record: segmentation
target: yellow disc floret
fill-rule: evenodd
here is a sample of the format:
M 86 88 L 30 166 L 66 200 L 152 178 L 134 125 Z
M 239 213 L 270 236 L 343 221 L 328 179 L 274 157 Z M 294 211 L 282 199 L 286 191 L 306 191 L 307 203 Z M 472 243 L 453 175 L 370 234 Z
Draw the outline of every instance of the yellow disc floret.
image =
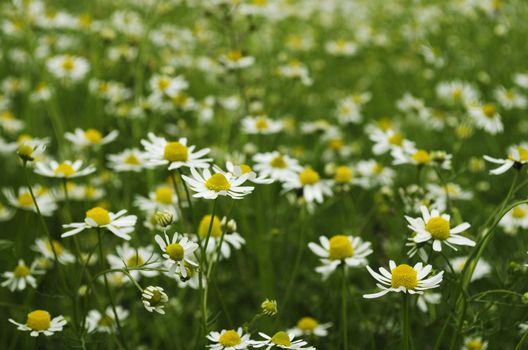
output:
M 171 162 L 184 162 L 188 160 L 188 148 L 180 142 L 169 142 L 165 145 L 163 159 L 167 160 Z
M 270 165 L 274 168 L 279 168 L 283 169 L 287 167 L 287 164 L 283 156 L 279 155 L 277 156 L 271 160 Z
M 211 221 L 211 215 L 205 215 L 202 219 L 199 224 L 198 230 L 198 234 L 201 238 L 205 238 L 207 235 Z M 219 238 L 222 235 L 221 222 L 218 216 L 215 215 L 213 221 L 211 231 L 211 237 Z
M 511 213 L 512 217 L 516 219 L 521 219 L 525 218 L 528 214 L 525 208 L 521 206 L 514 207 Z
M 314 318 L 310 317 L 303 317 L 298 321 L 297 326 L 298 328 L 304 332 L 313 332 L 316 327 L 317 327 L 318 323 Z
M 67 177 L 69 177 L 75 174 L 75 170 L 74 169 L 70 164 L 66 163 L 62 163 L 58 165 L 54 171 L 55 175 L 59 175 L 62 174 L 62 176 Z
M 101 133 L 97 130 L 92 128 L 87 130 L 86 130 L 84 134 L 85 138 L 93 144 L 99 144 L 103 138 Z
M 139 161 L 138 157 L 133 154 L 129 154 L 124 160 L 124 163 L 130 165 L 139 165 L 140 163 L 140 159 Z
M 353 256 L 354 250 L 349 238 L 344 235 L 336 235 L 330 238 L 329 245 L 330 243 L 329 252 L 329 258 L 332 260 L 342 260 L 347 258 Z
M 110 221 L 110 216 L 108 211 L 100 207 L 96 207 L 91 209 L 86 212 L 86 218 L 89 218 L 93 220 L 99 226 L 101 226 L 109 224 L 111 220 Z
M 30 193 L 26 192 L 24 193 L 23 193 L 17 198 L 18 202 L 21 206 L 25 207 L 33 205 L 33 200 Z
M 51 318 L 50 314 L 46 311 L 42 310 L 36 310 L 31 312 L 27 315 L 27 319 L 26 326 L 35 331 L 43 331 L 49 329 L 51 325 Z
M 222 334 L 219 339 L 219 343 L 224 347 L 230 347 L 235 346 L 241 343 L 241 339 L 238 333 L 234 330 L 228 330 Z
M 289 346 L 291 346 L 291 341 L 287 333 L 283 331 L 278 331 L 280 332 L 275 333 L 271 339 L 271 342 L 276 345 Z
M 245 164 L 241 164 L 240 167 L 240 169 L 243 175 L 244 174 L 250 173 L 252 172 L 252 168 L 249 165 Z
M 206 181 L 205 186 L 210 190 L 217 192 L 225 191 L 229 190 L 231 186 L 225 175 L 224 175 L 220 173 L 216 173 L 213 175 Z
M 56 252 L 57 256 L 61 256 L 63 252 L 64 249 L 61 243 L 55 240 L 53 240 L 51 244 L 48 240 L 46 243 L 46 248 L 49 252 L 53 252 L 53 250 L 55 250 L 55 254 Z M 53 243 L 53 247 L 52 245 Z
M 429 153 L 427 151 L 423 150 L 417 150 L 411 157 L 415 162 L 415 163 L 419 165 L 423 165 L 427 164 L 431 162 L 431 157 Z
M 255 123 L 255 126 L 257 130 L 266 130 L 269 128 L 269 124 L 267 119 L 263 117 L 261 117 L 257 119 Z
M 392 270 L 392 275 L 391 284 L 393 288 L 405 287 L 407 289 L 414 289 L 418 284 L 417 275 L 417 271 L 409 265 L 405 264 L 401 264 Z
M 144 265 L 144 261 L 140 255 L 138 254 L 133 254 L 127 261 L 127 267 L 137 267 L 143 265 Z
M 496 116 L 497 110 L 494 104 L 486 104 L 482 107 L 482 111 L 485 117 L 489 118 L 487 119 L 492 119 Z
M 441 217 L 431 217 L 425 227 L 426 229 L 431 235 L 434 239 L 443 240 L 449 238 L 450 234 L 450 225 L 449 221 Z
M 166 252 L 172 260 L 176 261 L 180 261 L 183 259 L 184 255 L 184 250 L 182 245 L 178 243 L 174 243 L 168 245 L 165 250 Z
M 311 185 L 319 182 L 320 178 L 319 174 L 311 168 L 307 167 L 299 174 L 299 178 L 302 185 Z
M 336 170 L 334 176 L 334 180 L 339 183 L 347 183 L 351 182 L 353 177 L 353 173 L 351 169 L 349 167 L 345 166 L 338 166 Z
M 173 192 L 171 188 L 167 187 L 159 187 L 155 192 L 155 201 L 163 204 L 172 204 L 173 200 Z
M 26 265 L 22 264 L 16 267 L 14 271 L 14 274 L 16 278 L 22 278 L 27 276 L 30 274 L 30 270 L 29 269 Z

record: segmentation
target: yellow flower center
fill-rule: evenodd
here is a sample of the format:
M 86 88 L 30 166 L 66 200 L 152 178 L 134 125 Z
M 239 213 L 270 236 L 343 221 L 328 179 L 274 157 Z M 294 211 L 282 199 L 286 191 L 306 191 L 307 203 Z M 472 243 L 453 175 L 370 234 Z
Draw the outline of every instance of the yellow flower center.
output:
M 46 243 L 46 247 L 47 251 L 52 252 L 54 247 L 55 253 L 58 255 L 56 256 L 61 256 L 63 252 L 64 249 L 61 243 L 57 241 L 53 240 L 51 244 L 48 240 Z M 53 243 L 53 247 L 52 249 L 52 245 Z
M 388 142 L 392 145 L 401 147 L 403 144 L 403 136 L 399 133 L 395 133 L 388 138 Z
M 165 248 L 166 252 L 172 260 L 176 261 L 180 261 L 183 259 L 184 255 L 184 250 L 182 245 L 178 243 L 172 243 L 174 244 L 170 244 Z
M 17 143 L 20 144 L 27 141 L 31 141 L 32 139 L 32 138 L 29 134 L 23 133 L 17 139 Z
M 519 206 L 516 206 L 512 211 L 512 217 L 517 219 L 521 219 L 526 217 L 527 216 L 527 212 L 523 207 Z
M 225 191 L 229 190 L 231 186 L 229 182 L 225 176 L 220 173 L 216 173 L 213 175 L 208 179 L 207 180 L 205 184 L 208 189 L 217 192 Z
M 35 331 L 43 331 L 49 329 L 51 322 L 51 318 L 50 314 L 46 311 L 42 310 L 36 310 L 31 312 L 27 315 L 27 319 L 26 326 Z
M 74 60 L 70 57 L 66 57 L 63 61 L 61 65 L 64 70 L 69 71 L 73 70 L 75 66 L 75 64 Z
M 86 212 L 86 218 L 89 218 L 96 222 L 97 225 L 100 226 L 106 225 L 110 223 L 110 219 L 109 212 L 106 210 L 100 207 L 96 207 L 91 209 Z
M 454 99 L 460 99 L 462 96 L 462 90 L 460 88 L 456 88 L 452 90 L 452 95 Z
M 350 183 L 353 177 L 353 173 L 351 169 L 349 167 L 345 166 L 339 166 L 336 170 L 334 177 L 334 180 L 339 183 Z
M 230 347 L 235 346 L 241 343 L 241 339 L 238 333 L 234 330 L 228 330 L 222 334 L 219 339 L 219 343 L 224 347 Z
M 336 235 L 331 238 L 329 244 L 330 244 L 329 253 L 329 258 L 332 260 L 342 260 L 352 256 L 354 254 L 354 250 L 351 243 L 349 238 L 344 235 Z
M 97 193 L 97 191 L 96 187 L 89 185 L 88 184 L 85 188 L 85 196 L 87 199 L 91 199 L 94 198 Z
M 278 331 L 280 332 L 275 333 L 271 339 L 271 342 L 276 345 L 291 346 L 291 341 L 287 333 L 283 331 Z
M 470 341 L 466 344 L 467 349 L 470 350 L 481 350 L 482 348 L 482 344 L 480 340 L 478 339 L 474 339 Z
M 319 174 L 311 168 L 306 168 L 299 174 L 299 178 L 302 185 L 311 185 L 319 182 L 320 178 Z
M 57 175 L 61 174 L 65 177 L 69 177 L 75 174 L 75 170 L 74 169 L 70 164 L 66 163 L 60 163 L 56 168 L 54 172 L 56 176 Z
M 130 165 L 139 165 L 140 163 L 139 159 L 133 154 L 129 154 L 124 160 L 124 163 Z
M 274 168 L 280 168 L 282 169 L 287 167 L 287 164 L 284 158 L 280 155 L 278 155 L 278 156 L 272 159 L 270 163 L 270 165 Z
M 431 157 L 429 153 L 427 151 L 423 150 L 418 150 L 410 157 L 419 165 L 423 165 L 428 163 L 431 161 Z
M 166 78 L 160 78 L 158 81 L 158 88 L 163 91 L 167 89 L 168 88 L 170 84 L 170 80 Z
M 314 318 L 310 317 L 303 317 L 298 321 L 297 326 L 300 329 L 305 332 L 313 332 L 316 327 L 317 327 L 318 323 Z
M 335 151 L 339 151 L 343 147 L 344 143 L 342 139 L 340 138 L 334 138 L 329 141 L 328 146 L 331 150 Z
M 164 204 L 172 204 L 173 200 L 173 192 L 171 188 L 167 187 L 161 187 L 156 190 L 155 195 L 156 202 L 158 202 Z
M 22 193 L 18 198 L 18 202 L 21 206 L 25 207 L 33 205 L 33 200 L 30 194 L 31 193 L 24 192 L 26 193 Z
M 234 50 L 227 53 L 227 58 L 232 61 L 237 61 L 241 59 L 242 58 L 242 54 L 241 52 L 237 50 Z
M 409 265 L 405 264 L 401 264 L 392 270 L 391 284 L 393 288 L 398 288 L 402 286 L 408 289 L 413 289 L 417 286 L 418 282 L 417 277 L 417 271 Z
M 519 158 L 517 159 L 513 159 L 513 155 L 511 153 L 508 158 L 516 161 L 528 161 L 528 149 L 525 148 L 521 146 L 518 146 L 516 147 L 519 154 Z
M 102 139 L 102 134 L 97 130 L 92 128 L 87 130 L 86 130 L 84 134 L 85 138 L 89 140 L 92 144 L 98 144 L 100 143 Z
M 496 108 L 493 104 L 486 104 L 482 107 L 482 111 L 485 117 L 492 119 L 496 116 L 497 109 Z
M 103 315 L 99 321 L 98 320 L 98 325 L 104 327 L 111 327 L 113 324 L 113 320 L 110 316 L 106 315 Z
M 140 266 L 144 264 L 144 260 L 142 258 L 139 254 L 134 254 L 134 255 L 130 257 L 127 261 L 127 267 L 136 267 Z
M 269 128 L 269 124 L 266 118 L 260 117 L 262 118 L 258 118 L 255 123 L 255 127 L 259 130 L 265 130 Z
M 240 167 L 240 169 L 243 175 L 244 174 L 250 173 L 252 172 L 252 168 L 249 165 L 245 164 L 241 164 Z
M 20 278 L 28 276 L 30 273 L 30 272 L 29 268 L 25 265 L 19 265 L 15 268 L 14 273 L 14 274 L 16 278 Z
M 171 162 L 184 162 L 188 160 L 188 148 L 184 145 L 179 142 L 168 142 L 164 149 L 164 153 L 163 158 Z
M 384 169 L 383 165 L 380 165 L 382 164 L 376 162 L 374 165 L 373 170 L 374 173 L 376 174 L 380 174 L 382 173 Z
M 430 218 L 425 227 L 426 229 L 431 235 L 434 239 L 443 240 L 449 238 L 450 234 L 450 222 L 445 219 L 441 217 L 434 217 Z
M 198 229 L 198 234 L 201 238 L 205 238 L 207 235 L 211 221 L 211 215 L 205 215 L 200 222 Z M 216 238 L 220 237 L 222 233 L 221 226 L 221 222 L 218 216 L 215 215 L 214 217 L 212 226 L 211 231 L 211 236 Z

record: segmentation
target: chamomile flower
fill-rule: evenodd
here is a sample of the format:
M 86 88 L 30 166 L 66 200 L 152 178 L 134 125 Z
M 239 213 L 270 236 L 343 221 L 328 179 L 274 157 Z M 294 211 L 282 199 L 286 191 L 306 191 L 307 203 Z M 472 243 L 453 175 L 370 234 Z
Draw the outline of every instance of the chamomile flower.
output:
M 302 84 L 306 86 L 310 86 L 314 83 L 310 75 L 307 66 L 299 61 L 294 59 L 289 61 L 285 64 L 282 65 L 277 68 L 277 73 L 279 76 L 291 79 L 299 80 Z
M 293 333 L 289 333 L 289 334 L 284 331 L 277 332 L 271 337 L 261 332 L 257 333 L 264 339 L 262 340 L 255 340 L 251 341 L 251 345 L 255 348 L 265 348 L 265 350 L 276 349 L 282 349 L 305 350 L 315 350 L 315 348 L 310 346 L 306 346 L 307 342 L 300 339 L 298 340 L 294 340 L 295 336 Z
M 236 70 L 246 68 L 250 66 L 255 62 L 255 58 L 251 56 L 246 56 L 240 51 L 236 50 L 232 50 L 223 55 L 220 58 L 220 62 L 228 69 L 232 70 Z
M 525 144 L 509 147 L 509 153 L 506 159 L 495 158 L 485 155 L 483 157 L 486 161 L 496 164 L 500 164 L 499 167 L 490 171 L 490 174 L 497 175 L 503 174 L 511 168 L 515 166 L 519 168 L 528 162 L 528 145 Z
M 92 128 L 85 130 L 78 128 L 72 133 L 70 132 L 65 133 L 65 138 L 71 142 L 76 146 L 80 148 L 93 147 L 98 146 L 105 145 L 113 141 L 118 137 L 119 133 L 116 129 L 112 131 L 106 135 L 104 135 L 96 129 Z
M 141 276 L 152 277 L 158 275 L 158 271 L 142 269 L 140 267 L 154 267 L 156 266 L 152 263 L 157 260 L 158 256 L 154 251 L 152 246 L 141 247 L 137 248 L 132 247 L 127 243 L 116 247 L 117 255 L 109 254 L 106 256 L 110 267 L 114 269 L 125 268 L 129 269 L 132 268 L 140 268 L 138 269 L 133 269 L 129 270 L 130 275 L 136 280 L 140 280 Z
M 299 164 L 297 160 L 276 151 L 273 152 L 265 153 L 258 153 L 254 155 L 253 160 L 255 162 L 254 169 L 262 176 L 271 178 L 276 181 L 285 181 L 299 173 L 304 169 Z
M 130 149 L 126 149 L 119 153 L 115 154 L 111 154 L 107 156 L 108 162 L 108 167 L 113 170 L 117 172 L 139 172 L 146 168 L 147 162 L 147 158 L 146 154 L 135 148 Z
M 392 150 L 391 154 L 393 158 L 393 165 L 412 164 L 418 166 L 422 166 L 426 165 L 431 164 L 433 160 L 430 152 L 423 149 L 398 149 L 400 148 Z
M 171 240 L 167 234 L 164 234 L 164 238 L 160 235 L 156 235 L 155 239 L 163 253 L 162 255 L 169 266 L 169 274 L 173 275 L 178 271 L 183 278 L 187 277 L 187 272 L 185 264 L 188 264 L 192 266 L 199 266 L 192 259 L 194 252 L 199 246 L 184 236 L 180 237 L 181 236 L 175 232 Z
M 321 258 L 320 260 L 323 265 L 316 268 L 316 271 L 322 274 L 326 278 L 342 263 L 349 267 L 355 267 L 367 265 L 366 257 L 372 253 L 371 244 L 370 242 L 364 242 L 360 237 L 356 237 L 343 235 L 334 235 L 329 239 L 325 236 L 319 236 L 320 245 L 311 242 L 307 245 L 312 251 L 314 253 Z
M 156 286 L 149 286 L 143 290 L 142 295 L 142 302 L 144 306 L 147 311 L 151 312 L 155 311 L 161 314 L 165 314 L 164 307 L 168 300 L 168 296 L 164 292 L 163 288 Z
M 95 165 L 90 165 L 83 168 L 83 161 L 81 160 L 71 161 L 67 160 L 60 163 L 53 160 L 51 160 L 46 162 L 42 161 L 35 164 L 35 173 L 48 177 L 65 179 L 63 178 L 75 178 L 85 176 L 90 174 L 96 171 Z
M 322 324 L 318 322 L 315 318 L 309 317 L 303 317 L 297 322 L 296 326 L 288 331 L 289 334 L 293 334 L 295 336 L 310 336 L 314 335 L 318 337 L 324 337 L 328 335 L 328 330 L 332 325 L 332 323 L 326 323 Z
M 173 188 L 166 186 L 159 186 L 154 192 L 150 192 L 148 198 L 138 195 L 136 197 L 134 201 L 134 205 L 144 212 L 148 213 L 152 213 L 158 211 L 166 211 L 170 212 L 173 216 L 173 218 L 177 218 L 177 213 L 174 206 L 178 203 L 178 197 Z
M 250 345 L 250 335 L 244 333 L 241 327 L 237 329 L 225 330 L 225 329 L 219 332 L 214 330 L 207 335 L 207 339 L 212 343 L 208 347 L 212 350 L 237 350 L 248 349 Z
M 441 214 L 438 210 L 434 209 L 431 212 L 424 206 L 419 207 L 423 216 L 418 218 L 405 217 L 409 224 L 408 227 L 417 234 L 413 238 L 416 243 L 422 243 L 428 241 L 432 241 L 433 250 L 438 252 L 442 250 L 442 242 L 457 251 L 454 245 L 475 246 L 475 242 L 459 234 L 464 231 L 465 231 L 470 227 L 470 223 L 463 223 L 453 228 L 450 225 L 450 216 L 447 214 Z
M 442 82 L 437 85 L 436 89 L 436 93 L 440 100 L 450 104 L 457 104 L 468 105 L 476 102 L 479 98 L 479 93 L 477 89 L 470 84 L 466 82 L 458 81 L 453 81 L 449 82 Z
M 506 232 L 511 234 L 516 233 L 518 229 L 528 229 L 528 204 L 521 204 L 511 209 L 508 213 L 506 213 L 500 221 L 499 224 Z
M 137 219 L 136 215 L 130 215 L 124 216 L 128 210 L 122 210 L 116 213 L 112 213 L 100 207 L 94 207 L 86 212 L 86 214 L 84 222 L 67 224 L 63 225 L 63 228 L 71 228 L 71 230 L 67 231 L 60 236 L 64 238 L 75 235 L 84 230 L 92 228 L 106 229 L 122 239 L 128 240 L 132 237 L 128 234 L 135 230 L 134 229 Z
M 447 205 L 448 199 L 451 200 L 470 200 L 473 196 L 471 192 L 463 189 L 458 184 L 452 183 L 448 183 L 444 186 L 431 183 L 426 185 L 427 191 L 427 198 L 430 198 L 434 203 L 435 208 L 441 211 L 445 210 Z
M 28 267 L 23 260 L 19 260 L 17 265 L 13 271 L 8 271 L 3 273 L 2 277 L 7 279 L 1 283 L 1 287 L 6 287 L 12 292 L 17 290 L 21 291 L 25 289 L 27 285 L 31 286 L 33 288 L 37 288 L 37 283 L 34 274 L 41 274 L 44 272 L 35 268 L 37 264 L 35 262 Z
M 390 292 L 401 292 L 411 294 L 423 294 L 425 290 L 436 288 L 438 287 L 443 278 L 443 271 L 431 277 L 427 278 L 432 269 L 431 265 L 425 266 L 420 262 L 412 267 L 406 264 L 396 265 L 395 261 L 389 260 L 390 272 L 381 266 L 379 269 L 380 274 L 376 272 L 367 265 L 367 270 L 379 283 L 376 284 L 382 291 L 376 293 L 363 295 L 363 297 L 368 299 L 381 297 Z
M 528 99 L 517 91 L 517 89 L 507 89 L 501 86 L 494 90 L 494 95 L 495 97 L 502 107 L 508 110 L 516 108 L 523 109 L 527 107 L 528 103 Z
M 271 184 L 274 180 L 266 176 L 256 173 L 249 165 L 245 164 L 235 165 L 231 162 L 227 160 L 226 165 L 227 171 L 236 178 L 248 174 L 247 181 L 257 184 Z M 215 165 L 213 169 L 217 171 L 221 169 Z
M 357 52 L 357 46 L 355 43 L 341 39 L 339 39 L 334 41 L 330 41 L 325 44 L 325 50 L 328 54 L 336 56 L 347 56 L 347 57 L 355 55 Z
M 145 156 L 151 165 L 167 165 L 169 170 L 178 169 L 182 167 L 197 168 L 209 168 L 209 163 L 212 159 L 202 157 L 209 153 L 210 149 L 206 148 L 195 152 L 195 146 L 187 146 L 187 138 L 181 138 L 177 141 L 168 141 L 164 138 L 158 137 L 152 133 L 148 133 L 148 140 L 142 139 L 141 143 L 145 148 Z
M 368 188 L 372 188 L 378 186 L 388 186 L 392 185 L 395 176 L 395 172 L 392 168 L 385 166 L 379 162 L 373 159 L 369 159 L 357 162 L 356 169 L 358 173 L 358 184 L 363 187 Z
M 70 55 L 57 55 L 59 56 L 54 56 L 48 59 L 46 63 L 47 68 L 50 73 L 57 78 L 61 79 L 65 79 L 73 81 L 78 81 L 83 79 L 90 70 L 90 64 L 86 59 L 82 57 L 78 57 Z
M 51 244 L 47 238 L 39 238 L 35 240 L 35 244 L 32 248 L 35 252 L 39 253 L 47 259 L 52 262 L 56 259 L 53 251 L 54 249 L 58 260 L 62 264 L 67 264 L 74 263 L 76 259 L 74 255 L 69 252 L 59 241 L 53 240 Z
M 206 251 L 209 254 L 215 254 L 216 250 L 223 236 L 222 246 L 220 248 L 220 254 L 222 258 L 229 258 L 231 254 L 231 249 L 239 250 L 245 244 L 245 240 L 236 230 L 236 223 L 231 219 L 228 223 L 225 217 L 221 221 L 218 216 L 215 215 L 212 224 L 210 237 Z M 205 215 L 200 222 L 198 228 L 198 235 L 202 240 L 206 239 L 211 221 L 211 215 Z
M 253 191 L 254 187 L 250 186 L 240 186 L 248 179 L 249 174 L 242 175 L 236 178 L 229 173 L 221 171 L 215 170 L 216 172 L 212 175 L 209 169 L 204 169 L 202 175 L 195 169 L 191 167 L 191 177 L 184 175 L 182 177 L 189 185 L 192 191 L 196 192 L 192 197 L 210 199 L 215 199 L 219 196 L 228 196 L 234 199 L 241 199 Z
M 414 150 L 414 142 L 405 139 L 401 133 L 392 129 L 383 130 L 379 128 L 374 128 L 371 131 L 370 140 L 374 142 L 372 150 L 374 154 L 378 155 L 382 154 L 399 149 L 404 151 L 410 151 Z
M 93 331 L 104 333 L 116 333 L 117 327 L 115 320 L 115 316 L 111 306 L 108 306 L 103 314 L 97 310 L 90 310 L 87 315 L 86 320 L 86 325 L 88 332 L 95 332 Z M 125 309 L 122 306 L 118 305 L 115 307 L 118 318 L 121 323 L 129 317 L 129 311 Z
M 36 337 L 43 333 L 46 336 L 50 336 L 57 332 L 62 331 L 67 322 L 62 315 L 55 317 L 52 320 L 50 313 L 44 310 L 35 310 L 27 314 L 27 319 L 25 324 L 21 324 L 11 319 L 8 321 L 15 325 L 16 325 L 18 330 L 25 331 L 29 331 L 32 337 Z
M 3 192 L 9 204 L 17 208 L 25 210 L 29 210 L 38 213 L 30 193 L 29 188 L 25 187 L 20 187 L 16 193 L 13 189 L 8 189 L 4 188 Z M 33 192 L 40 211 L 43 216 L 51 216 L 57 208 L 57 205 L 54 198 L 51 196 L 50 191 L 43 187 L 39 186 L 33 186 Z
M 491 272 L 491 265 L 482 258 L 478 260 L 476 265 L 471 278 L 471 282 L 482 278 L 486 276 Z M 450 263 L 456 273 L 461 273 L 467 263 L 468 257 L 455 257 L 457 258 L 450 259 Z
M 283 127 L 283 123 L 269 118 L 265 116 L 256 116 L 258 117 L 247 116 L 241 120 L 242 128 L 243 132 L 250 134 L 274 134 L 282 131 Z
M 464 339 L 464 343 L 462 349 L 463 350 L 486 350 L 488 347 L 488 342 L 484 341 L 483 341 L 482 337 L 467 337 Z
M 14 216 L 15 212 L 15 211 L 11 209 L 6 207 L 2 204 L 0 202 L 0 222 L 4 222 L 9 220 Z
M 309 203 L 317 202 L 322 204 L 324 196 L 331 196 L 333 193 L 331 187 L 332 180 L 321 180 L 319 173 L 314 170 L 310 167 L 307 167 L 299 173 L 284 180 L 283 186 L 286 191 L 294 189 L 302 189 L 304 199 Z
M 149 84 L 152 92 L 156 95 L 162 96 L 165 95 L 171 97 L 176 95 L 183 90 L 187 89 L 189 85 L 188 83 L 182 76 L 172 77 L 165 75 L 155 75 L 150 79 Z
M 473 120 L 478 128 L 482 129 L 487 132 L 494 135 L 494 134 L 501 133 L 504 129 L 501 116 L 498 112 L 496 106 L 492 104 L 486 104 L 480 105 L 479 104 L 470 106 L 468 111 Z

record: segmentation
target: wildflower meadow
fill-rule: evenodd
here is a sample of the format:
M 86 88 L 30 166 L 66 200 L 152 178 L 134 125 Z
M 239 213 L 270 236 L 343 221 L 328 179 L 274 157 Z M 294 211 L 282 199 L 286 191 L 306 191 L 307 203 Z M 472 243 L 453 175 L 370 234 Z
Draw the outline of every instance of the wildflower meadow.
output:
M 528 144 L 528 2 L 524 0 L 99 0 L 84 1 L 1 0 L 0 15 L 0 349 L 201 350 L 287 349 L 528 350 Z

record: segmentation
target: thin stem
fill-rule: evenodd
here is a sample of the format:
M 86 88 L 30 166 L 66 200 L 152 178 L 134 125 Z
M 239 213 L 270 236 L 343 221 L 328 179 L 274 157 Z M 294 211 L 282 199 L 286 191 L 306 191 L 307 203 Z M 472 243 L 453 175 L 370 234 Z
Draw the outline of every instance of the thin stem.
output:
M 525 344 L 526 339 L 528 339 L 528 331 L 525 331 L 523 335 L 519 341 L 515 348 L 515 350 L 521 350 L 523 347 L 524 342 Z
M 208 320 L 207 309 L 208 287 L 209 285 L 208 280 L 205 286 L 203 286 L 203 275 L 204 267 L 207 266 L 207 258 L 206 260 L 207 249 L 211 233 L 216 212 L 217 198 L 213 202 L 212 212 L 207 234 L 202 250 L 202 255 L 199 270 L 199 286 L 202 292 L 202 304 L 201 302 L 203 317 L 203 324 L 206 335 L 208 332 Z M 207 277 L 210 272 L 207 267 Z
M 342 296 L 342 322 L 343 339 L 344 349 L 348 349 L 348 337 L 347 302 L 347 272 L 346 265 L 343 260 L 341 263 L 342 267 Z
M 403 350 L 408 350 L 409 348 L 409 308 L 408 295 L 405 293 L 403 293 L 402 317 L 402 332 L 403 336 L 402 347 Z

